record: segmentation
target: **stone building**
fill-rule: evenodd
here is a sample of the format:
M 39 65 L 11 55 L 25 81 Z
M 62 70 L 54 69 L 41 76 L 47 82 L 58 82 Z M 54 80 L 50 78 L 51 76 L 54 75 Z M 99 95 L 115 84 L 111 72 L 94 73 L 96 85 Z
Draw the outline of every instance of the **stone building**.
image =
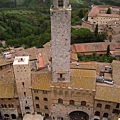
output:
M 0 57 L 0 115 L 0 119 L 17 119 L 26 116 L 26 114 L 40 114 L 46 118 L 44 119 L 57 120 L 113 120 L 120 117 L 120 61 L 114 61 L 110 64 L 104 63 L 98 63 L 92 62 L 88 64 L 84 62 L 79 63 L 75 61 L 70 61 L 70 36 L 71 27 L 70 23 L 71 19 L 71 8 L 69 4 L 69 0 L 53 0 L 53 5 L 51 8 L 51 48 L 48 44 L 48 48 L 35 49 L 34 47 L 33 58 L 34 59 L 30 59 L 31 55 L 28 55 L 24 53 L 25 56 L 21 56 L 15 57 L 14 61 L 12 66 L 11 62 L 5 64 L 4 58 Z M 50 47 L 51 49 L 51 57 L 49 53 L 50 53 Z
M 111 6 L 103 5 L 99 5 L 97 6 L 93 6 L 89 13 L 88 14 L 88 21 L 92 24 L 96 24 L 101 25 L 102 24 L 106 24 L 110 21 L 114 21 L 114 20 L 118 21 L 120 18 L 120 14 L 119 16 L 120 10 L 120 8 L 116 6 Z M 111 9 L 111 14 L 108 14 L 106 13 L 109 8 Z

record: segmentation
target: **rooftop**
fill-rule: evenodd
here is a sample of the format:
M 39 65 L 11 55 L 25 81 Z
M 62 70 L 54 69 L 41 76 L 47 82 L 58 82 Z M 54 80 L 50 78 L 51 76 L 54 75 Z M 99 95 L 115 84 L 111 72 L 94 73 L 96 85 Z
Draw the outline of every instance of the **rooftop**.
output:
M 10 68 L 5 68 L 2 70 L 0 70 L 0 98 L 12 98 L 16 95 L 15 88 L 16 90 L 14 79 L 13 69 L 9 67 Z
M 20 57 L 15 57 L 13 64 L 14 65 L 24 65 L 29 63 L 29 56 L 18 56 Z
M 84 70 L 76 69 L 72 69 L 71 72 L 71 81 L 74 87 L 74 88 L 78 88 L 78 89 L 82 88 L 83 90 L 87 90 L 94 91 L 95 89 L 96 74 L 95 70 Z
M 117 43 L 105 42 L 99 42 L 95 43 L 87 43 L 75 44 L 71 45 L 72 52 L 79 52 L 83 53 L 88 52 L 98 52 L 101 51 L 99 52 L 106 51 L 107 51 L 107 46 L 110 45 L 110 50 L 112 50 L 110 51 L 115 50 L 116 44 Z
M 48 90 L 49 92 L 50 88 L 50 82 L 52 78 L 50 72 L 46 71 L 41 72 L 37 71 L 39 72 L 33 72 L 32 75 L 32 89 L 44 90 Z
M 105 85 L 98 83 L 97 82 L 96 89 L 96 94 L 95 99 L 100 100 L 102 100 L 107 101 L 120 103 L 120 87 L 113 86 L 115 87 L 112 86 L 114 85 L 107 85 L 103 84 Z

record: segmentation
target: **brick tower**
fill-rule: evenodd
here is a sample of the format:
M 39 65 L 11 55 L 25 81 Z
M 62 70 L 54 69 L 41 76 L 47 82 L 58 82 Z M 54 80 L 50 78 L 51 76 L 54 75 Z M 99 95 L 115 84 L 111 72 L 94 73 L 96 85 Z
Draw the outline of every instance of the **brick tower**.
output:
M 15 59 L 13 65 L 15 76 L 15 80 L 16 82 L 18 95 L 20 103 L 20 107 L 22 112 L 23 117 L 24 115 L 29 113 L 30 114 L 34 113 L 33 102 L 31 88 L 31 71 L 30 67 L 29 56 L 21 56 L 19 57 L 15 57 Z
M 71 28 L 71 6 L 69 4 L 69 0 L 53 0 L 53 5 L 52 5 L 50 10 L 51 18 L 51 45 L 52 63 L 52 78 L 53 82 L 57 82 L 60 81 L 65 82 L 69 82 L 70 80 L 70 46 Z

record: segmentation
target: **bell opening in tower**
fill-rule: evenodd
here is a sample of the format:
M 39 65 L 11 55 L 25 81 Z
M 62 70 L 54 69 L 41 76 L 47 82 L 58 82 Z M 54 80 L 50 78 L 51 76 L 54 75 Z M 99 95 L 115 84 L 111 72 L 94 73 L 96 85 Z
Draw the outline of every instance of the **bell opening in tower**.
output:
M 63 7 L 63 0 L 58 0 L 58 5 L 59 7 Z

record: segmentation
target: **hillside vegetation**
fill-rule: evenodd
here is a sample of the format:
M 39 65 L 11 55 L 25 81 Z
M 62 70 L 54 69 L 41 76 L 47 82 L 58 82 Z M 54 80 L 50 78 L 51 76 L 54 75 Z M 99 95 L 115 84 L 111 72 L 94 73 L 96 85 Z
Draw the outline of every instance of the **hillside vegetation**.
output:
M 52 4 L 52 0 L 0 0 L 0 40 L 3 41 L 3 40 L 6 41 L 7 46 L 5 47 L 11 46 L 18 47 L 22 46 L 25 48 L 31 47 L 34 46 L 39 47 L 43 47 L 43 45 L 51 39 L 50 26 L 50 13 L 49 8 L 50 10 L 50 5 Z M 120 4 L 120 0 L 115 1 L 111 0 L 85 0 L 70 0 L 70 4 L 72 4 L 72 19 L 71 24 L 74 25 L 81 25 L 81 20 L 85 15 L 89 9 L 89 6 L 93 4 L 109 4 L 118 5 Z M 92 33 L 89 31 L 85 29 L 82 29 L 78 31 L 72 29 L 72 43 L 87 42 L 94 42 L 103 41 L 103 38 L 105 38 L 101 35 L 97 36 L 97 39 L 94 35 L 94 33 Z M 86 38 L 86 34 L 88 34 L 87 36 Z M 82 33 L 82 37 L 81 35 Z

